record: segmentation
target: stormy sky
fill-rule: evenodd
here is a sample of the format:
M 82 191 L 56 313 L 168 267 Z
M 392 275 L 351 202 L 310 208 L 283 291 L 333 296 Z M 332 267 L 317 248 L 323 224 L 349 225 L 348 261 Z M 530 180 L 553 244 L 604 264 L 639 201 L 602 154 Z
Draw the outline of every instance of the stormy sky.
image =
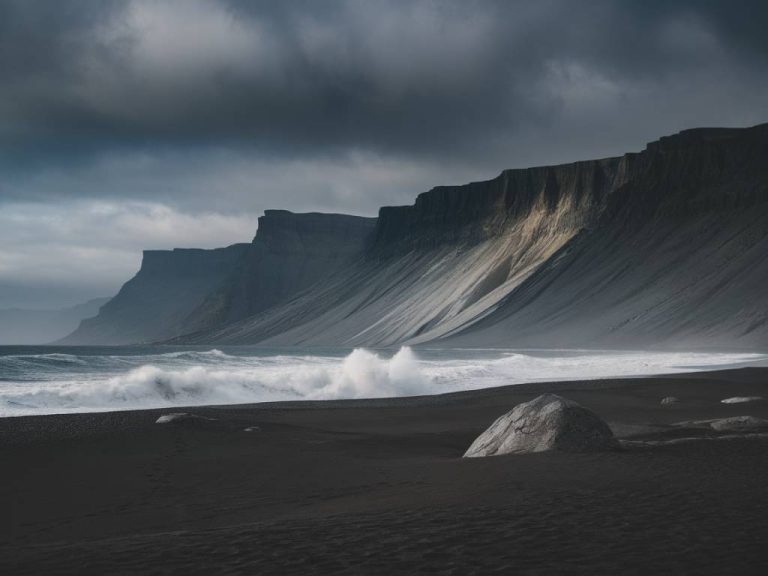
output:
M 694 126 L 745 126 L 768 121 L 768 3 L 763 1 L 667 0 L 394 1 L 83 0 L 0 0 L 0 307 L 56 307 L 114 293 L 138 268 L 142 248 L 213 247 L 251 239 L 258 215 L 268 207 L 375 215 L 378 206 L 410 203 L 417 194 L 436 185 L 491 178 L 504 168 L 567 162 L 635 151 L 659 136 Z

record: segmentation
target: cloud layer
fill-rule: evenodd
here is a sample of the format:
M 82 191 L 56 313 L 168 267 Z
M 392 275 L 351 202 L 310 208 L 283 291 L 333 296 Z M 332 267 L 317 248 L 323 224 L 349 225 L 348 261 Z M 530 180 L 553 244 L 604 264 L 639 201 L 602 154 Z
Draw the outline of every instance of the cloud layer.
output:
M 250 239 L 257 214 L 265 208 L 321 209 L 373 215 L 378 205 L 403 203 L 430 186 L 492 176 L 503 168 L 570 161 L 631 151 L 660 135 L 699 125 L 748 125 L 768 120 L 768 5 L 763 1 L 655 0 L 401 1 L 366 3 L 349 0 L 282 2 L 222 0 L 85 0 L 76 3 L 0 0 L 0 207 L 2 255 L 0 262 L 0 307 L 4 306 L 3 285 L 64 286 L 66 274 L 50 274 L 44 282 L 30 268 L 45 267 L 44 248 L 55 242 L 63 255 L 77 255 L 78 240 L 62 237 L 49 219 L 86 218 L 92 239 L 107 253 L 75 259 L 80 277 L 110 276 L 99 283 L 99 291 L 118 286 L 137 261 L 123 256 L 137 248 L 190 243 L 209 246 Z M 145 214 L 148 230 L 168 217 L 198 221 L 198 231 L 213 218 L 237 218 L 239 224 L 191 239 L 181 227 L 161 239 L 131 230 L 108 239 L 116 213 L 132 213 L 139 206 L 154 206 Z M 118 208 L 98 221 L 87 219 L 105 204 Z M 91 296 L 97 285 L 76 292 Z M 13 240 L 25 237 L 24 250 Z

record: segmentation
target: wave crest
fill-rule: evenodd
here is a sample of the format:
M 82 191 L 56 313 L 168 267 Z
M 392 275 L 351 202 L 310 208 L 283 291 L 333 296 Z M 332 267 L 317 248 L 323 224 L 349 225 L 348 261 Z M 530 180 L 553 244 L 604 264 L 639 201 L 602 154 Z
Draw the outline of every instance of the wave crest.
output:
M 191 405 L 248 403 L 279 400 L 348 398 L 365 398 L 414 395 L 428 392 L 430 381 L 421 371 L 418 360 L 409 348 L 403 347 L 391 358 L 384 358 L 365 349 L 356 349 L 342 360 L 327 359 L 322 363 L 302 361 L 296 358 L 291 362 L 246 366 L 240 364 L 198 365 L 188 367 L 168 368 L 150 364 L 138 366 L 124 373 L 104 379 L 89 379 L 49 382 L 42 386 L 28 385 L 0 391 L 0 395 L 9 410 L 32 409 L 36 412 L 113 410 Z M 221 352 L 211 351 L 215 357 L 228 357 Z
M 111 356 L 97 354 L 77 356 L 57 354 L 0 357 L 0 416 L 69 412 L 102 411 L 306 399 L 373 398 L 429 394 L 545 380 L 553 381 L 695 371 L 735 363 L 765 362 L 767 357 L 761 354 L 567 352 L 528 354 L 497 351 L 489 356 L 447 351 L 420 360 L 409 347 L 402 347 L 392 358 L 364 349 L 355 349 L 345 357 L 310 355 L 228 355 L 218 350 L 173 352 Z

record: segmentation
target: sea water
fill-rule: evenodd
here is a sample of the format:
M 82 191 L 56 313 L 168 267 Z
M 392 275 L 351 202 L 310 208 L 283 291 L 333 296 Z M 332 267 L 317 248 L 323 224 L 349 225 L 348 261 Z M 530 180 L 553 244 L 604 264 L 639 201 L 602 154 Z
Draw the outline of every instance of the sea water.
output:
M 346 349 L 273 349 L 249 347 L 72 347 L 0 346 L 0 416 L 102 411 L 215 404 L 233 404 L 271 401 L 370 398 L 435 394 L 527 382 L 588 379 L 687 372 L 768 362 L 767 355 L 747 353 L 620 352 L 557 350 L 501 350 L 411 349 L 407 347 L 390 350 Z

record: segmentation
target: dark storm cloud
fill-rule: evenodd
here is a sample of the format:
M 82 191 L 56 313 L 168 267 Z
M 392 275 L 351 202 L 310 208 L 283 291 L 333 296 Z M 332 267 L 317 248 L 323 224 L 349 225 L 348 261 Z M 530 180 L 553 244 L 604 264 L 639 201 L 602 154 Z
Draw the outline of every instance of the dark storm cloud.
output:
M 127 2 L 122 10 L 84 11 L 84 22 L 70 15 L 59 21 L 48 11 L 18 8 L 6 15 L 7 25 L 35 29 L 29 37 L 24 30 L 12 35 L 4 51 L 32 57 L 33 66 L 20 65 L 13 56 L 4 62 L 6 86 L 2 109 L 7 117 L 3 151 L 18 161 L 53 160 L 91 152 L 93 148 L 224 144 L 249 144 L 264 154 L 324 153 L 349 146 L 413 151 L 432 151 L 439 142 L 461 144 L 456 135 L 487 125 L 489 109 L 507 116 L 502 101 L 509 97 L 511 80 L 498 67 L 508 56 L 498 50 L 495 25 L 484 8 L 476 17 L 468 4 L 451 7 L 422 3 L 373 7 L 351 3 L 270 4 L 186 2 Z
M 502 169 L 613 155 L 641 148 L 647 141 L 685 128 L 704 125 L 747 125 L 768 121 L 768 2 L 757 0 L 488 0 L 338 1 L 162 0 L 0 0 L 0 308 L 32 296 L 39 306 L 100 296 L 117 287 L 137 269 L 141 248 L 168 248 L 179 245 L 211 247 L 250 239 L 259 213 L 267 207 L 374 214 L 379 205 L 407 203 L 430 186 L 492 177 Z
M 616 85 L 617 90 L 637 82 L 661 82 L 702 72 L 717 59 L 732 60 L 757 76 L 766 74 L 766 2 L 663 1 L 397 2 L 383 3 L 341 2 L 149 1 L 128 2 L 4 2 L 0 4 L 0 71 L 4 87 L 0 100 L 0 147 L 7 169 L 88 157 L 99 151 L 187 147 L 193 151 L 210 145 L 250 146 L 263 156 L 322 156 L 353 148 L 405 156 L 499 156 L 498 147 L 527 125 L 546 126 L 560 121 L 561 99 L 551 85 L 553 75 L 586 72 Z

